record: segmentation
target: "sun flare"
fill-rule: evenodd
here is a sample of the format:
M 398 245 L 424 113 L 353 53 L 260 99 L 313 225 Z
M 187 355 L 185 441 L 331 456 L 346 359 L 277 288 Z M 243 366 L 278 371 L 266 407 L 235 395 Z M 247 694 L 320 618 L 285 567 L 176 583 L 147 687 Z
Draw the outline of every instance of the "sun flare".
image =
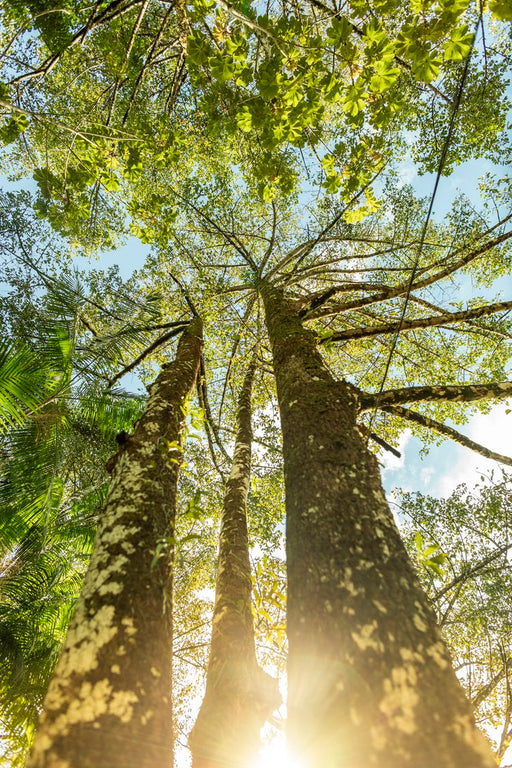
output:
M 260 751 L 258 757 L 254 763 L 252 768 L 301 768 L 301 764 L 299 760 L 291 755 L 288 749 L 284 736 L 280 736 L 269 743 L 264 745 Z

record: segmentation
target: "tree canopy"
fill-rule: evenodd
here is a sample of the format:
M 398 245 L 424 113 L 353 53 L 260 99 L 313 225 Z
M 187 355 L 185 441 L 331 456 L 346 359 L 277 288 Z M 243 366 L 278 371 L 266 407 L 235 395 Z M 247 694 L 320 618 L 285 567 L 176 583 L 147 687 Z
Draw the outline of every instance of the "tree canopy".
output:
M 171 476 L 180 467 L 177 508 L 162 513 L 170 528 L 146 543 L 151 584 L 167 559 L 173 576 L 174 709 L 179 743 L 192 728 L 191 702 L 198 694 L 189 667 L 204 667 L 210 604 L 203 597 L 214 583 L 217 524 L 234 532 L 229 514 L 230 483 L 239 480 L 238 522 L 248 515 L 249 537 L 237 528 L 241 550 L 254 547 L 253 628 L 246 609 L 245 629 L 257 639 L 258 663 L 281 674 L 285 657 L 283 536 L 284 474 L 286 489 L 292 740 L 297 748 L 305 721 L 297 687 L 297 659 L 306 657 L 321 625 L 327 639 L 322 662 L 340 680 L 327 684 L 312 732 L 327 750 L 331 720 L 358 734 L 363 685 L 381 689 L 371 740 L 377 755 L 394 727 L 398 753 L 417 767 L 431 746 L 409 746 L 411 701 L 416 702 L 417 657 L 428 657 L 417 637 L 404 651 L 405 674 L 389 656 L 343 704 L 328 702 L 360 670 L 352 656 L 331 658 L 342 611 L 355 611 L 351 644 L 384 658 L 384 627 L 395 643 L 387 601 L 400 577 L 413 580 L 380 498 L 371 452 L 394 451 L 405 425 L 428 442 L 445 436 L 507 465 L 512 461 L 465 437 L 463 426 L 472 414 L 510 396 L 511 296 L 501 295 L 499 279 L 510 273 L 511 184 L 502 167 L 510 160 L 508 73 L 511 59 L 510 11 L 506 2 L 351 1 L 341 6 L 313 0 L 259 4 L 144 0 L 62 4 L 9 1 L 2 10 L 0 104 L 5 164 L 16 179 L 32 175 L 34 193 L 3 193 L 0 211 L 3 292 L 0 311 L 7 338 L 0 348 L 1 491 L 3 502 L 0 636 L 9 662 L 1 683 L 8 701 L 2 713 L 12 738 L 26 749 L 86 569 L 101 506 L 112 507 L 105 462 L 114 449 L 125 459 L 107 463 L 114 491 L 138 439 L 152 441 L 149 417 L 159 366 L 178 365 L 193 322 L 201 317 L 204 348 L 198 361 L 197 400 L 174 402 L 176 436 L 156 430 Z M 501 638 L 485 653 L 483 640 L 464 650 L 454 608 L 472 625 L 472 596 L 449 591 L 509 551 L 498 535 L 491 553 L 480 539 L 462 555 L 450 539 L 453 524 L 469 526 L 480 513 L 468 498 L 466 514 L 451 500 L 433 514 L 428 500 L 403 499 L 404 509 L 415 522 L 404 530 L 414 556 L 434 583 L 434 607 L 474 704 L 485 703 L 484 721 L 493 725 L 506 713 L 497 756 L 502 760 L 510 740 L 510 708 L 499 693 L 508 674 L 508 652 Z M 152 247 L 144 266 L 125 282 L 115 268 L 74 270 L 73 256 L 97 254 L 122 242 L 130 234 Z M 492 170 L 481 181 L 482 205 L 461 194 L 442 219 L 434 214 L 441 179 L 470 158 Z M 357 511 L 376 517 L 364 533 L 385 593 L 369 576 L 356 587 L 350 577 L 366 561 L 356 547 Z M 252 455 L 238 471 L 241 392 L 250 367 L 252 384 Z M 354 529 L 338 528 L 332 465 L 348 466 L 342 499 L 359 495 L 359 507 L 341 504 Z M 432 194 L 421 199 L 400 175 L 404 158 L 432 177 Z M 461 725 L 453 739 L 465 742 L 457 759 L 439 736 L 447 768 L 476 750 L 482 767 L 491 763 Z M 327 478 L 317 492 L 321 506 L 300 507 L 307 462 L 313 478 Z M 222 562 L 238 562 L 222 534 L 214 622 L 223 614 Z M 242 676 L 253 697 L 256 663 L 251 657 L 228 682 L 238 697 Z M 431 625 L 426 598 L 417 598 L 409 634 Z M 366 766 L 360 735 L 345 767 Z M 126 390 L 132 371 L 149 389 L 149 398 Z M 345 597 L 333 599 L 345 547 Z M 325 753 L 304 745 L 306 765 L 320 765 Z M 225 760 L 200 751 L 193 757 L 197 768 Z M 447 561 L 453 569 L 453 586 L 438 584 Z M 245 553 L 233 572 L 248 586 Z M 102 521 L 96 551 L 105 551 L 108 522 Z M 422 724 L 434 715 L 426 687 Z M 427 661 L 443 669 L 444 657 L 435 649 Z M 212 641 L 207 692 L 211 689 L 215 653 Z M 497 602 L 505 588 L 498 573 L 494 590 Z M 329 412 L 341 433 L 329 436 Z M 481 503 L 488 510 L 493 491 L 486 490 Z M 337 565 L 325 574 L 322 555 Z M 350 603 L 364 589 L 375 596 Z M 304 621 L 310 634 L 299 652 Z

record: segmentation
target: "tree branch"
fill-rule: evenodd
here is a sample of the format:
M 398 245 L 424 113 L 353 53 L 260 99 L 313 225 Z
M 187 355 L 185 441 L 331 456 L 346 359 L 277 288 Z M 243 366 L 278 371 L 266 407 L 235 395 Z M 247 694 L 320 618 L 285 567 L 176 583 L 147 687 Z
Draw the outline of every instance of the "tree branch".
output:
M 400 406 L 383 406 L 378 405 L 379 409 L 407 420 L 414 422 L 434 431 L 487 458 L 507 465 L 512 466 L 512 458 L 499 454 L 488 449 L 480 444 L 461 434 L 456 430 L 421 413 L 415 412 Z
M 451 402 L 449 401 L 468 402 L 483 400 L 502 399 L 512 396 L 512 380 L 498 383 L 487 383 L 466 385 L 426 386 L 415 386 L 383 391 L 378 395 L 374 393 L 361 393 L 360 400 L 361 410 L 363 411 L 378 407 L 383 410 L 385 406 L 395 406 L 403 403 L 429 401 Z
M 136 6 L 141 4 L 142 0 L 131 0 L 127 4 L 122 5 L 123 0 L 115 0 L 97 14 L 92 14 L 87 24 L 78 30 L 64 48 L 46 59 L 39 68 L 32 70 L 9 81 L 10 86 L 24 81 L 28 80 L 49 74 L 59 61 L 63 54 L 69 50 L 77 44 L 81 45 L 84 41 L 86 36 L 95 28 L 103 23 L 110 21 L 124 14 Z M 98 3 L 95 7 L 99 7 L 102 3 Z
M 369 430 L 368 434 L 371 439 L 383 448 L 394 455 L 398 458 L 401 458 L 401 453 L 396 449 L 375 433 Z
M 431 276 L 427 277 L 412 284 L 404 283 L 398 286 L 383 286 L 377 293 L 343 304 L 332 306 L 322 310 L 310 313 L 307 319 L 312 319 L 340 313 L 396 298 L 410 291 L 419 290 L 433 284 L 457 271 L 493 248 L 512 238 L 512 231 L 502 234 L 471 251 L 460 259 Z M 353 282 L 352 290 L 356 291 L 361 290 L 361 283 Z M 336 288 L 336 292 L 348 290 L 345 284 Z
M 224 447 L 220 437 L 218 428 L 213 418 L 209 402 L 206 384 L 206 372 L 204 356 L 202 354 L 200 361 L 200 366 L 198 384 L 198 396 L 205 415 L 205 419 L 210 426 L 216 442 L 224 457 L 230 462 L 231 458 Z
M 454 587 L 474 576 L 478 572 L 484 568 L 500 556 L 508 551 L 512 547 L 512 543 L 508 543 L 503 545 L 493 552 L 481 560 L 474 566 L 472 568 L 462 572 L 448 584 L 437 592 L 431 599 L 432 602 L 439 600 L 443 596 Z
M 400 325 L 400 321 L 382 324 L 371 327 L 361 327 L 335 332 L 328 338 L 322 338 L 319 343 L 342 341 L 370 337 L 377 335 L 394 333 L 398 330 L 402 331 L 433 327 L 455 322 L 465 322 L 477 318 L 494 314 L 512 309 L 512 300 L 473 308 L 453 313 L 448 312 L 435 316 L 405 320 Z M 312 309 L 316 308 L 312 305 Z
M 167 341 L 182 332 L 189 323 L 185 322 L 180 326 L 174 328 L 168 332 L 160 336 L 151 344 L 131 363 L 124 368 L 108 381 L 108 387 L 110 388 L 126 374 L 130 372 L 155 350 Z
M 475 709 L 489 696 L 506 674 L 512 665 L 512 658 L 510 657 L 505 660 L 504 665 L 478 693 L 472 698 L 471 703 L 474 709 Z

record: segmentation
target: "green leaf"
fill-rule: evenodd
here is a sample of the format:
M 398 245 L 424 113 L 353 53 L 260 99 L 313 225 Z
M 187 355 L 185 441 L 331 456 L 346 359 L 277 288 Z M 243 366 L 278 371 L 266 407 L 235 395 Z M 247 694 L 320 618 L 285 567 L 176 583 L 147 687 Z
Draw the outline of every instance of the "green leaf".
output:
M 349 86 L 345 95 L 342 106 L 343 111 L 353 117 L 357 116 L 364 108 L 367 102 L 368 94 L 364 92 L 360 86 L 356 85 L 357 86 Z
M 367 24 L 364 30 L 363 38 L 369 45 L 373 46 L 378 45 L 383 42 L 386 38 L 386 33 L 384 29 L 382 24 L 376 19 L 372 19 L 369 24 Z
M 437 574 L 441 576 L 445 573 L 444 572 L 442 568 L 435 562 L 431 560 L 426 560 L 428 561 L 424 561 L 424 563 L 425 567 L 433 571 Z
M 3 82 L 0 81 L 0 100 L 5 102 L 9 100 L 10 96 L 10 87 L 7 83 Z
M 115 175 L 111 174 L 102 174 L 99 180 L 106 190 L 113 192 L 116 192 L 120 190 L 120 184 L 119 180 Z
M 0 431 L 16 424 L 22 424 L 26 418 L 26 411 L 37 408 L 40 396 L 44 388 L 40 365 L 34 353 L 26 347 L 0 342 Z
M 241 71 L 237 73 L 235 80 L 236 84 L 240 86 L 248 87 L 252 80 L 253 76 L 252 70 L 248 67 L 244 67 Z
M 445 60 L 461 61 L 470 53 L 473 36 L 468 30 L 467 24 L 457 28 L 450 33 L 450 40 L 445 46 L 443 53 Z
M 225 82 L 231 79 L 235 72 L 235 68 L 233 59 L 219 53 L 216 55 L 212 56 L 208 59 L 210 66 L 212 76 L 220 82 Z
M 428 83 L 432 82 L 438 77 L 442 63 L 440 59 L 427 57 L 414 62 L 411 69 L 414 76 L 419 80 Z
M 375 93 L 383 92 L 393 85 L 400 73 L 400 70 L 396 67 L 390 66 L 388 62 L 384 61 L 378 61 L 375 66 L 375 74 L 371 77 L 370 84 L 370 88 Z
M 332 19 L 332 25 L 327 30 L 327 34 L 328 42 L 334 45 L 339 45 L 339 44 L 347 41 L 352 31 L 352 27 L 346 17 Z
M 24 132 L 28 125 L 28 119 L 26 115 L 22 114 L 16 114 L 11 116 L 7 123 L 6 123 L 0 127 L 0 141 L 5 145 L 11 144 Z
M 489 9 L 494 16 L 503 21 L 512 21 L 512 7 L 509 0 L 490 0 L 489 5 Z
M 437 555 L 428 559 L 430 560 L 428 561 L 433 562 L 439 564 L 445 563 L 447 559 L 447 555 L 445 553 L 441 553 Z
M 211 50 L 211 46 L 208 40 L 196 32 L 187 38 L 187 56 L 189 62 L 198 66 L 206 65 Z
M 249 133 L 252 129 L 253 125 L 252 120 L 252 115 L 248 107 L 244 106 L 236 115 L 236 122 L 239 129 L 245 133 Z
M 344 220 L 348 223 L 357 223 L 365 219 L 368 215 L 368 210 L 365 205 L 361 207 L 345 211 L 344 216 Z

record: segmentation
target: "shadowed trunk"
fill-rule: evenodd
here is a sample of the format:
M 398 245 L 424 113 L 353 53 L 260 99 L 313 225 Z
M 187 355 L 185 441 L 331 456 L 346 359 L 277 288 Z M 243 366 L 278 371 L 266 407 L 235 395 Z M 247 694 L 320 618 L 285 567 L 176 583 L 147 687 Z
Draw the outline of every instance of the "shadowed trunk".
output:
M 453 671 L 435 619 L 406 554 L 382 490 L 377 463 L 356 424 L 359 404 L 358 390 L 348 383 L 333 380 L 316 348 L 315 335 L 302 327 L 299 317 L 280 291 L 262 284 L 268 330 L 272 346 L 283 435 L 287 520 L 288 614 L 289 665 L 288 670 L 288 709 L 290 746 L 305 768 L 491 768 L 495 760 L 475 726 L 471 711 Z
M 120 448 L 111 464 L 112 478 L 97 534 L 93 555 L 63 649 L 47 694 L 29 766 L 35 768 L 163 768 L 172 766 L 171 687 L 171 538 L 174 526 L 177 479 L 181 453 L 179 445 L 183 419 L 182 406 L 196 379 L 201 349 L 201 321 L 197 317 L 182 334 L 174 362 L 164 368 L 152 386 L 144 414 L 135 426 L 133 436 L 119 435 Z M 168 542 L 162 550 L 162 542 L 167 536 Z
M 252 432 L 251 425 L 251 391 L 254 368 L 252 363 L 245 379 L 239 400 L 237 419 L 237 431 L 232 466 L 224 497 L 216 585 L 216 597 L 205 696 L 196 722 L 189 738 L 193 768 L 247 768 L 256 755 L 259 747 L 259 732 L 267 716 L 279 703 L 276 682 L 259 668 L 256 661 L 253 621 L 251 606 L 251 581 L 246 512 L 246 503 L 250 477 Z

